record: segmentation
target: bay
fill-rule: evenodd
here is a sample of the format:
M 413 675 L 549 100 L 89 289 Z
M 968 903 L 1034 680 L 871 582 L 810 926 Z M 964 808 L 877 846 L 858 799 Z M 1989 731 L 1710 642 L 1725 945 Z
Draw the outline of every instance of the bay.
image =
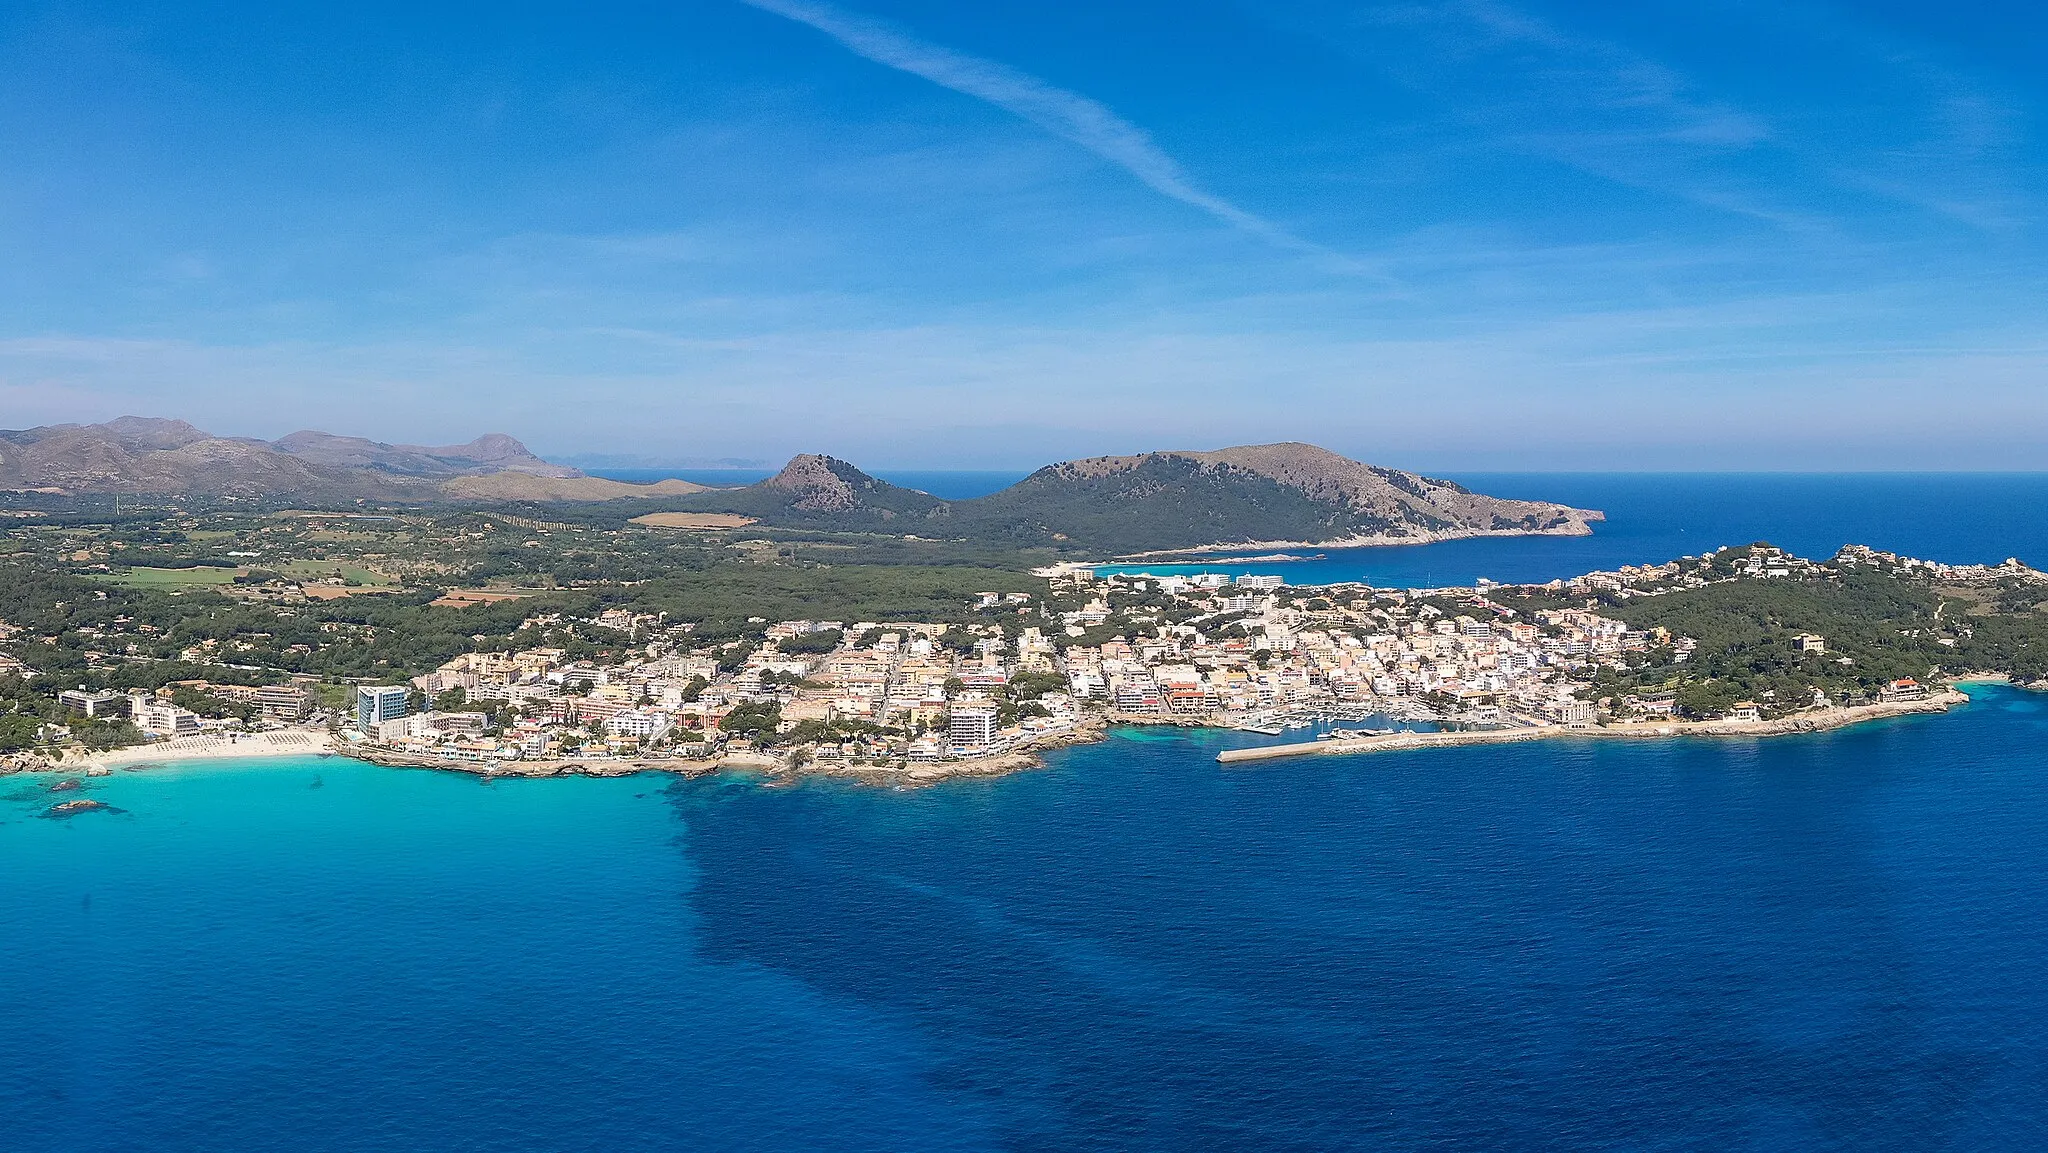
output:
M 1657 563 L 1722 547 L 1766 541 L 1804 556 L 1824 558 L 1850 542 L 1946 563 L 1996 563 L 2012 556 L 2048 568 L 2048 473 L 1873 474 L 1765 473 L 1479 473 L 1453 477 L 1475 491 L 1511 498 L 1550 501 L 1606 512 L 1590 536 L 1481 538 L 1414 546 L 1266 550 L 1219 556 L 1191 566 L 1153 562 L 1108 566 L 1103 570 L 1172 573 L 1277 574 L 1293 585 L 1357 582 L 1392 588 L 1467 586 L 1481 578 L 1507 583 L 1539 583 L 1632 564 Z
M 1773 740 L 1554 741 L 1223 768 L 1212 757 L 1240 734 L 1130 729 L 1027 774 L 905 792 L 820 781 L 779 788 L 740 778 L 504 781 L 374 768 L 338 759 L 200 764 L 89 780 L 84 793 L 119 809 L 50 820 L 47 779 L 0 778 L 0 1145 L 13 1151 L 132 1149 L 1331 1149 L 2028 1149 L 2048 1133 L 2048 889 L 2048 709 L 2035 694 L 1982 685 L 1958 712 Z

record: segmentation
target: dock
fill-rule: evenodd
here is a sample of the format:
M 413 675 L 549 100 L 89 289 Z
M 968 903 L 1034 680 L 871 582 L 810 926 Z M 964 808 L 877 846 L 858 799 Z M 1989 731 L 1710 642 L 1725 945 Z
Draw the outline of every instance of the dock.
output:
M 1443 732 L 1403 732 L 1338 739 L 1326 739 L 1221 751 L 1216 758 L 1219 763 L 1232 764 L 1311 755 L 1342 755 L 1382 751 L 1396 751 L 1464 745 L 1510 743 L 1539 739 L 1571 731 L 1555 724 L 1508 729 Z

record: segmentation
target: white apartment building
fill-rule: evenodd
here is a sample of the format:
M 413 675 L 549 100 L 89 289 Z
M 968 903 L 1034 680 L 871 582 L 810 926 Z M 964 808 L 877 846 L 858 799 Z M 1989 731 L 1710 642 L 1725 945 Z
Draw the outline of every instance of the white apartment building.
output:
M 949 742 L 955 750 L 984 749 L 995 743 L 998 726 L 998 709 L 993 703 L 961 702 L 953 705 L 949 715 Z

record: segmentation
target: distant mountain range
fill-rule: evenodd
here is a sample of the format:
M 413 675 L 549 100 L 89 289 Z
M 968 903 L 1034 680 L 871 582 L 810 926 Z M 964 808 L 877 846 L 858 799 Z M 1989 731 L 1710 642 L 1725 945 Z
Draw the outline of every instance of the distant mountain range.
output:
M 847 462 L 820 455 L 799 455 L 774 477 L 744 488 L 709 490 L 673 503 L 692 511 L 736 513 L 772 526 L 970 539 L 1028 547 L 1049 546 L 1118 554 L 1239 545 L 1415 542 L 1481 535 L 1582 535 L 1604 514 L 1553 503 L 1511 500 L 1477 494 L 1456 483 L 1358 462 L 1310 444 L 1288 443 L 1203 451 L 1156 452 L 1136 456 L 1091 458 L 1046 466 L 1011 487 L 985 497 L 952 502 L 876 479 Z
M 103 424 L 68 424 L 0 432 L 0 488 L 53 490 L 69 493 L 164 494 L 262 499 L 473 500 L 581 501 L 682 495 L 702 491 L 702 487 L 679 479 L 641 486 L 598 478 L 540 459 L 509 435 L 491 434 L 462 445 L 435 447 L 389 444 L 313 431 L 297 432 L 276 441 L 218 437 L 178 420 L 123 417 Z
M 1312 445 L 1293 443 L 1083 459 L 1046 466 L 1006 490 L 971 500 L 951 501 L 877 479 L 845 461 L 817 454 L 798 455 L 773 477 L 746 487 L 715 489 L 680 480 L 635 484 L 595 477 L 538 458 L 512 437 L 495 433 L 455 446 L 395 445 L 305 430 L 274 441 L 213 436 L 182 421 L 127 417 L 105 423 L 0 431 L 0 488 L 79 493 L 158 494 L 317 502 L 346 500 L 447 503 L 638 501 L 670 510 L 738 514 L 769 527 L 869 532 L 1114 554 L 1250 545 L 1419 542 L 1475 535 L 1583 534 L 1602 513 L 1555 504 L 1478 495 L 1455 483 L 1355 461 Z

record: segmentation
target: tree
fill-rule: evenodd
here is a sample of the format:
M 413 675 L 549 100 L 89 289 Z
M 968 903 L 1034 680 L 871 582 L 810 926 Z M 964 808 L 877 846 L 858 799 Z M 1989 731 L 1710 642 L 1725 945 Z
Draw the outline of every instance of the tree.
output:
M 735 707 L 718 722 L 719 728 L 725 732 L 758 738 L 765 734 L 773 734 L 780 725 L 781 717 L 781 706 L 779 702 L 747 702 Z
M 232 717 L 246 723 L 252 719 L 258 711 L 256 705 L 229 701 L 189 686 L 178 686 L 172 690 L 171 702 L 178 707 L 202 716 L 213 717 Z
M 466 691 L 461 685 L 451 687 L 437 695 L 434 702 L 437 711 L 455 711 L 464 707 L 467 702 Z
M 42 722 L 38 717 L 15 713 L 0 717 L 0 753 L 17 752 L 31 747 L 36 744 L 36 736 Z
M 1022 672 L 1008 684 L 1009 693 L 1019 701 L 1034 700 L 1050 692 L 1066 691 L 1068 684 L 1066 678 L 1057 673 L 1049 672 Z
M 827 629 L 784 639 L 778 646 L 783 653 L 802 655 L 821 655 L 833 652 L 842 642 L 844 635 L 840 629 Z

